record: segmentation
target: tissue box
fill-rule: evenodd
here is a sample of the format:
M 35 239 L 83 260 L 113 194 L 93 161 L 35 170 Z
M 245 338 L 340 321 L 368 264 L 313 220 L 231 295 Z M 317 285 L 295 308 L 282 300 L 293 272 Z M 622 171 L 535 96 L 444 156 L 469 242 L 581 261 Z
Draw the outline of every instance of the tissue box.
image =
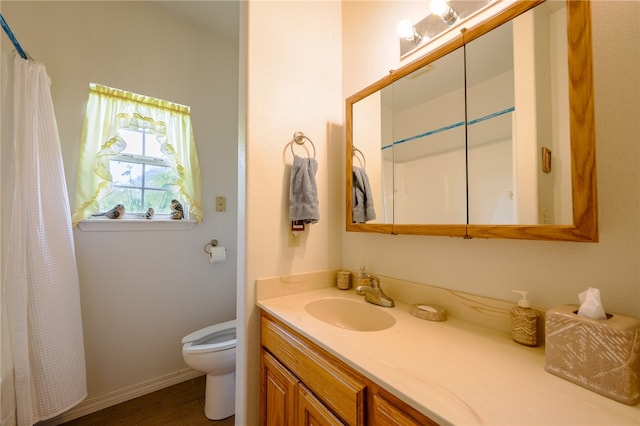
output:
M 634 405 L 640 402 L 640 319 L 616 314 L 608 315 L 606 320 L 596 320 L 577 315 L 578 305 L 564 305 L 547 311 L 545 323 L 546 333 L 546 371 L 625 404 Z

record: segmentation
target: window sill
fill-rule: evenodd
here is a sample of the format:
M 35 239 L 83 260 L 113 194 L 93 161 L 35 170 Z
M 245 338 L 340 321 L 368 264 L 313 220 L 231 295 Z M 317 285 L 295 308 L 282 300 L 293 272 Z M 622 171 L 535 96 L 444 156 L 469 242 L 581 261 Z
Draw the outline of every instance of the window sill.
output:
M 96 232 L 145 231 L 157 231 L 180 230 L 185 230 L 192 229 L 197 222 L 193 220 L 149 219 L 89 219 L 78 223 L 78 227 L 81 231 Z

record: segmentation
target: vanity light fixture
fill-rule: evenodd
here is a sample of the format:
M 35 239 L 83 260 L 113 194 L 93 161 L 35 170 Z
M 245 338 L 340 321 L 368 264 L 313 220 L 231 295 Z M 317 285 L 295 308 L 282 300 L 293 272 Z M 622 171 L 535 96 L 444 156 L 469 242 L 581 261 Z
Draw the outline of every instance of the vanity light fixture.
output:
M 416 22 L 408 19 L 404 19 L 397 24 L 396 31 L 400 44 L 400 57 L 402 58 L 418 49 L 432 40 L 444 34 L 463 23 L 467 19 L 483 10 L 492 3 L 496 3 L 496 0 L 427 0 L 426 8 L 431 10 L 426 17 Z
M 444 22 L 448 25 L 453 25 L 457 20 L 459 16 L 457 12 L 446 2 L 443 0 L 431 0 L 430 5 L 430 9 L 431 13 L 439 17 Z
M 396 29 L 397 35 L 402 39 L 410 42 L 417 46 L 421 42 L 423 37 L 418 32 L 409 19 L 403 19 L 398 22 Z

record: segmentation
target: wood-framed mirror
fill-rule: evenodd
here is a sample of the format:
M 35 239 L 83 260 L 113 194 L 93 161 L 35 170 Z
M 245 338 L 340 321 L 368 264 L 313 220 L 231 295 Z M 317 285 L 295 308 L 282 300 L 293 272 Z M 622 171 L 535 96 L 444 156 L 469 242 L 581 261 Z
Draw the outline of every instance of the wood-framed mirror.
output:
M 590 6 L 589 1 L 519 1 L 477 26 L 463 29 L 458 37 L 395 71 L 346 99 L 346 231 L 447 236 L 467 238 L 497 238 L 597 242 L 598 234 Z

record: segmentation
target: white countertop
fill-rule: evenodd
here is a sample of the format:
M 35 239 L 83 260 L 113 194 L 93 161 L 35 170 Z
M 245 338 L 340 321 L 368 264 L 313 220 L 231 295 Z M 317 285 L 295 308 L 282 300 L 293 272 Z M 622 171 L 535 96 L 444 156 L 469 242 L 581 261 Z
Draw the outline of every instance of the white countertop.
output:
M 545 356 L 543 347 L 532 348 L 516 344 L 508 334 L 477 326 L 451 317 L 445 322 L 433 322 L 420 319 L 409 314 L 410 306 L 398 302 L 394 308 L 375 307 L 394 315 L 396 323 L 386 330 L 365 332 L 348 330 L 324 323 L 308 314 L 304 307 L 310 301 L 327 297 L 338 297 L 366 302 L 352 290 L 346 291 L 331 287 L 257 301 L 258 306 L 278 318 L 364 375 L 383 386 L 403 400 L 434 420 L 444 424 L 471 425 L 640 425 L 640 405 L 629 406 L 610 399 L 544 371 Z

